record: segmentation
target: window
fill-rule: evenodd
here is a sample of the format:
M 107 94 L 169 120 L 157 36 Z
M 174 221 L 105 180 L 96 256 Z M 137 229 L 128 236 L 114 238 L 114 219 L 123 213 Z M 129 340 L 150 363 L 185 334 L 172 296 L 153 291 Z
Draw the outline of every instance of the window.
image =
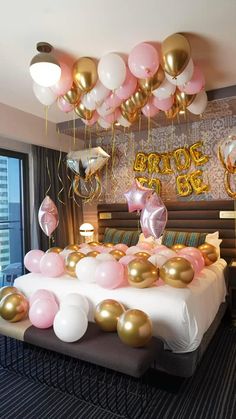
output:
M 0 284 L 6 285 L 5 279 L 10 277 L 11 279 L 24 273 L 23 262 L 24 255 L 29 249 L 29 206 L 28 167 L 28 155 L 0 149 Z

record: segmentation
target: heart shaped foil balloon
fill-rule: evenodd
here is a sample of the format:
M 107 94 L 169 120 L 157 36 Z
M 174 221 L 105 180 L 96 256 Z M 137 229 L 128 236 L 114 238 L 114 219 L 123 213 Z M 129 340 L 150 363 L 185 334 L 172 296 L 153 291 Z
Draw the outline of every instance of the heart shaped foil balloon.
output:
M 160 197 L 154 192 L 149 199 L 147 199 L 145 206 L 142 211 L 140 220 L 142 231 L 145 237 L 154 236 L 156 239 L 160 237 L 164 230 L 167 220 L 167 210 L 163 202 Z
M 55 204 L 49 196 L 46 196 L 42 202 L 40 208 L 39 207 L 38 218 L 39 224 L 44 233 L 49 237 L 50 237 L 59 224 L 59 217 L 57 208 Z
M 93 175 L 104 166 L 110 157 L 101 147 L 96 147 L 88 149 L 75 151 L 71 151 L 67 156 L 67 165 L 74 173 L 78 175 L 84 179 L 88 179 L 89 177 Z

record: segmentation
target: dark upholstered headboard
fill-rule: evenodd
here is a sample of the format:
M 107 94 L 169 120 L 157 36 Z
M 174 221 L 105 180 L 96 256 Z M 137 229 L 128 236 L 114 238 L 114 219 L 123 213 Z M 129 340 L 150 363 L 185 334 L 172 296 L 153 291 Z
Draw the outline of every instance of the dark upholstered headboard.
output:
M 236 259 L 236 236 L 235 219 L 226 217 L 234 217 L 234 200 L 219 200 L 217 201 L 169 201 L 165 202 L 168 212 L 168 220 L 166 228 L 171 230 L 184 231 L 193 231 L 209 233 L 219 231 L 219 235 L 222 240 L 221 249 L 221 256 L 228 261 L 235 256 Z M 98 237 L 99 241 L 103 241 L 104 232 L 106 227 L 110 227 L 125 230 L 137 230 L 139 217 L 137 213 L 129 213 L 126 204 L 98 204 Z

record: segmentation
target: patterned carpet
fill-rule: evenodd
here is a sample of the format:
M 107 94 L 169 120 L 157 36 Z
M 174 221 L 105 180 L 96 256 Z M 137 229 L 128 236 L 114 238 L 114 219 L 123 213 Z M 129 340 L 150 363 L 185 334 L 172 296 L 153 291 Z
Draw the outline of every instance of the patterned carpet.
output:
M 236 415 L 236 327 L 223 323 L 217 332 L 194 377 L 185 381 L 174 380 L 170 377 L 164 377 L 160 374 L 156 379 L 156 386 L 154 396 L 141 418 L 146 419 L 233 419 Z M 11 419 L 110 419 L 119 417 L 100 408 L 78 400 L 71 396 L 60 391 L 32 381 L 0 368 L 0 418 Z

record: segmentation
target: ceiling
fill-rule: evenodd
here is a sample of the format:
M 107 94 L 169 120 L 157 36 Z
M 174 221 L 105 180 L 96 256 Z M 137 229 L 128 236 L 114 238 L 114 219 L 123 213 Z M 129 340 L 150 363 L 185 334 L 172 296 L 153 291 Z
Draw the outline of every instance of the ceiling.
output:
M 82 56 L 90 56 L 98 59 L 104 54 L 111 51 L 121 53 L 128 54 L 134 45 L 142 41 L 156 42 L 161 41 L 170 34 L 177 32 L 184 33 L 190 41 L 193 59 L 200 63 L 206 76 L 206 88 L 209 90 L 236 84 L 235 70 L 236 66 L 236 0 L 183 0 L 179 1 L 171 0 L 166 2 L 159 0 L 127 0 L 118 2 L 113 0 L 56 0 L 52 1 L 44 0 L 37 2 L 30 0 L 4 2 L 1 6 L 0 47 L 1 54 L 0 63 L 0 102 L 9 105 L 38 116 L 44 117 L 44 110 L 32 93 L 32 81 L 29 74 L 29 62 L 36 52 L 35 46 L 38 41 L 46 41 L 52 44 L 56 50 L 56 54 L 71 63 L 76 59 Z M 58 122 L 71 119 L 71 115 L 65 115 L 54 105 L 49 111 L 48 117 L 50 121 Z

